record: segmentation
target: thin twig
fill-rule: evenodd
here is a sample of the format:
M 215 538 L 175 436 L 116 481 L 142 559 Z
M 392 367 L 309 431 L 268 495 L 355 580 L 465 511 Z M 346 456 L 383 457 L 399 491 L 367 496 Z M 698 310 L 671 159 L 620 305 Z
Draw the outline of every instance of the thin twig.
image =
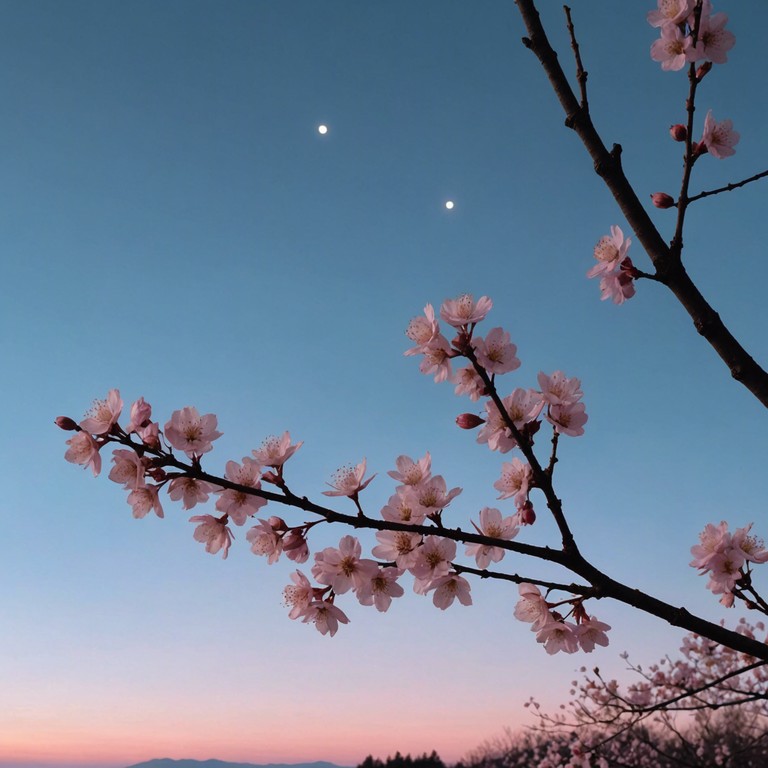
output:
M 567 18 L 567 26 L 570 36 L 572 51 L 573 49 L 576 65 L 576 73 L 581 95 L 581 107 L 585 112 L 589 111 L 587 92 L 587 85 L 588 73 L 584 70 L 580 54 L 579 46 L 575 36 L 575 32 L 571 17 L 571 10 L 569 6 L 564 6 L 564 10 Z
M 729 183 L 723 187 L 712 190 L 702 192 L 694 196 L 687 198 L 688 203 L 724 192 L 731 191 L 744 186 L 747 184 L 765 177 L 768 176 L 768 170 L 767 170 L 736 183 Z

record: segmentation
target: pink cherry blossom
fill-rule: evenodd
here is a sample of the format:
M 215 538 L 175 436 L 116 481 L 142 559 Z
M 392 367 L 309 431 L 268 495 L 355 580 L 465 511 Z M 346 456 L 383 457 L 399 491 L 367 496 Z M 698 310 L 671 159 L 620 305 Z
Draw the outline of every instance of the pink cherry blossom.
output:
M 419 525 L 423 523 L 428 511 L 420 506 L 415 492 L 412 486 L 400 486 L 394 495 L 390 497 L 387 504 L 381 510 L 382 519 L 397 522 L 409 522 Z
M 729 547 L 731 538 L 728 532 L 728 522 L 722 521 L 719 525 L 707 524 L 704 529 L 699 535 L 700 543 L 692 547 L 690 551 L 694 558 L 690 565 L 696 568 L 703 569 L 707 569 L 713 556 Z
M 297 443 L 292 445 L 290 435 L 286 430 L 280 438 L 273 436 L 267 437 L 259 448 L 252 451 L 253 456 L 258 464 L 275 468 L 281 467 L 303 444 L 303 440 Z
M 448 506 L 452 500 L 462 492 L 462 488 L 456 487 L 448 491 L 445 480 L 440 474 L 431 478 L 427 481 L 419 485 L 414 487 L 415 498 L 419 506 L 427 511 L 428 514 L 441 510 Z
M 568 379 L 562 371 L 558 370 L 548 376 L 543 371 L 538 374 L 538 382 L 541 389 L 541 397 L 544 402 L 551 405 L 572 405 L 579 401 L 583 396 L 580 379 L 573 377 Z
M 400 569 L 408 569 L 415 565 L 418 555 L 418 549 L 422 539 L 421 534 L 404 531 L 380 531 L 376 533 L 376 538 L 379 544 L 373 548 L 371 552 L 374 557 L 384 560 L 394 560 Z
M 141 397 L 132 404 L 130 412 L 130 421 L 125 431 L 129 434 L 148 424 L 151 418 L 151 405 L 145 401 L 143 397 Z
M 472 599 L 470 593 L 470 584 L 466 579 L 455 572 L 450 573 L 433 580 L 426 591 L 436 590 L 433 596 L 433 604 L 442 610 L 444 610 L 451 606 L 456 598 L 463 605 L 468 606 L 472 604 Z
M 546 651 L 551 655 L 561 651 L 568 653 L 575 653 L 578 649 L 579 645 L 576 626 L 570 622 L 558 621 L 552 620 L 539 629 L 536 636 L 537 642 L 543 643 Z
M 729 19 L 725 13 L 718 13 L 710 16 L 702 13 L 697 45 L 695 51 L 695 58 L 691 57 L 691 61 L 707 60 L 718 64 L 727 63 L 727 52 L 735 45 L 735 37 L 732 32 L 723 28 Z
M 217 417 L 213 414 L 200 415 L 196 408 L 191 406 L 186 406 L 180 410 L 174 411 L 171 418 L 164 427 L 165 438 L 173 447 L 186 453 L 189 458 L 197 457 L 212 450 L 212 441 L 223 435 L 217 429 Z
M 267 564 L 272 564 L 278 560 L 283 549 L 282 544 L 282 540 L 270 523 L 264 520 L 258 520 L 257 525 L 250 529 L 246 535 L 246 539 L 251 543 L 251 551 L 257 555 L 264 555 L 268 557 Z
M 358 539 L 350 535 L 341 537 L 338 548 L 328 547 L 315 555 L 315 563 L 312 568 L 312 574 L 318 582 L 331 586 L 336 594 L 342 594 L 352 589 L 358 590 L 366 579 L 371 579 L 377 572 L 378 564 L 371 559 L 361 559 L 361 546 Z
M 326 634 L 335 635 L 338 630 L 339 623 L 345 624 L 349 623 L 348 617 L 338 608 L 332 603 L 328 601 L 314 601 L 305 609 L 302 619 L 304 623 L 313 623 L 320 633 L 324 635 Z
M 611 234 L 602 237 L 595 247 L 594 256 L 598 263 L 587 272 L 587 277 L 591 278 L 602 275 L 618 267 L 626 256 L 632 242 L 630 238 L 625 238 L 620 227 L 613 225 L 611 229 Z
M 519 593 L 521 597 L 514 610 L 514 617 L 521 621 L 532 624 L 531 630 L 538 631 L 546 624 L 553 620 L 547 603 L 538 587 L 532 584 L 523 582 L 519 586 Z
M 663 71 L 677 71 L 683 68 L 689 59 L 689 52 L 692 46 L 692 38 L 684 34 L 676 24 L 666 24 L 661 29 L 661 37 L 651 45 L 650 52 L 651 58 L 655 61 L 660 62 Z
M 199 503 L 203 503 L 207 502 L 210 494 L 214 492 L 215 488 L 212 484 L 201 480 L 189 477 L 179 477 L 172 480 L 169 486 L 169 495 L 171 499 L 175 501 L 182 500 L 184 510 L 190 510 Z
M 424 357 L 419 367 L 420 372 L 426 375 L 434 375 L 434 379 L 437 384 L 447 380 L 452 376 L 451 359 L 453 353 L 447 339 L 439 333 L 431 342 L 422 349 Z
M 636 292 L 632 276 L 626 271 L 620 270 L 620 271 L 605 273 L 600 280 L 601 300 L 611 299 L 617 305 L 624 303 L 624 301 L 634 296 Z
M 238 525 L 243 525 L 247 517 L 256 514 L 258 510 L 267 504 L 267 499 L 235 489 L 220 489 L 214 492 L 220 495 L 216 503 L 216 509 L 226 514 Z M 244 456 L 242 465 L 232 460 L 227 462 L 226 467 L 225 478 L 239 485 L 255 489 L 261 489 L 259 464 L 255 460 Z
M 490 330 L 485 338 L 475 337 L 473 341 L 478 362 L 491 374 L 503 374 L 514 370 L 520 367 L 520 361 L 516 356 L 517 346 L 511 343 L 509 333 L 499 326 Z
M 454 391 L 456 395 L 468 395 L 471 400 L 475 402 L 482 396 L 486 394 L 485 385 L 473 366 L 469 366 L 458 369 L 451 378 L 451 382 L 456 385 Z
M 415 461 L 407 456 L 401 455 L 396 460 L 396 471 L 389 471 L 388 475 L 397 481 L 407 486 L 413 486 L 423 482 L 429 479 L 431 475 L 431 457 L 428 451 L 425 456 Z
M 315 591 L 308 579 L 301 571 L 297 570 L 291 575 L 291 579 L 294 583 L 285 587 L 283 591 L 283 596 L 285 605 L 290 607 L 289 618 L 296 619 L 304 615 L 305 612 L 314 599 Z
M 731 120 L 725 120 L 717 124 L 712 116 L 713 111 L 709 110 L 705 118 L 704 128 L 699 147 L 704 148 L 714 157 L 721 159 L 735 154 L 734 146 L 739 142 L 740 137 L 739 133 L 735 131 Z
M 94 435 L 99 435 L 108 433 L 119 418 L 122 409 L 123 403 L 118 389 L 111 389 L 105 399 L 94 401 L 91 408 L 84 418 L 80 423 L 80 427 L 85 431 Z
M 309 550 L 306 538 L 300 531 L 294 530 L 289 530 L 285 535 L 282 542 L 284 551 L 288 559 L 298 563 L 303 563 L 307 561 L 309 557 Z
M 338 469 L 332 478 L 333 482 L 329 485 L 335 490 L 329 491 L 324 491 L 323 494 L 327 496 L 345 496 L 355 499 L 360 491 L 366 487 L 376 475 L 374 474 L 366 480 L 363 480 L 366 470 L 366 458 L 354 467 L 349 466 L 345 466 Z
M 99 445 L 89 432 L 85 431 L 76 432 L 76 434 L 65 443 L 70 446 L 65 453 L 64 459 L 69 462 L 81 465 L 85 468 L 91 466 L 94 476 L 98 475 L 101 469 L 101 458 L 99 452 Z
M 443 320 L 457 329 L 483 320 L 492 307 L 492 300 L 486 296 L 482 296 L 476 303 L 471 294 L 464 294 L 454 299 L 445 300 L 441 306 L 440 315 Z
M 363 582 L 357 591 L 356 595 L 360 603 L 367 606 L 374 605 L 378 611 L 383 612 L 389 609 L 393 598 L 400 597 L 405 593 L 402 587 L 396 580 L 402 575 L 403 571 L 397 568 L 388 567 L 384 568 L 379 567 L 377 572 L 368 580 Z
M 144 478 L 147 465 L 145 461 L 132 450 L 124 450 L 118 449 L 113 451 L 113 456 L 112 460 L 115 465 L 109 473 L 109 479 L 122 485 L 127 489 L 133 490 L 145 486 L 145 482 Z
M 658 9 L 648 12 L 647 17 L 648 23 L 654 27 L 663 27 L 670 24 L 675 25 L 679 24 L 685 20 L 693 8 L 694 0 L 658 0 Z
M 188 521 L 199 523 L 194 532 L 194 539 L 206 545 L 206 551 L 212 554 L 217 554 L 221 549 L 223 559 L 227 558 L 229 548 L 233 539 L 233 535 L 227 525 L 221 519 L 205 514 L 207 515 L 193 516 Z
M 152 448 L 156 449 L 160 448 L 159 431 L 159 424 L 151 422 L 145 426 L 137 428 L 136 433 L 140 438 L 144 444 Z
M 456 542 L 449 539 L 444 539 L 438 536 L 427 536 L 419 548 L 416 563 L 408 569 L 424 587 L 436 579 L 448 574 L 456 555 Z
M 501 510 L 485 507 L 480 512 L 480 525 L 475 527 L 481 535 L 500 540 L 511 540 L 516 536 L 519 530 L 518 515 L 513 515 L 502 519 Z M 478 568 L 485 569 L 493 562 L 499 562 L 504 556 L 506 551 L 502 548 L 474 543 L 466 544 L 465 555 L 474 556 Z
M 515 498 L 515 503 L 519 506 L 524 502 L 528 495 L 532 478 L 532 470 L 529 464 L 523 462 L 517 458 L 513 458 L 511 462 L 506 462 L 502 464 L 502 473 L 500 479 L 494 483 L 494 487 L 501 492 L 499 499 Z
M 768 562 L 768 552 L 765 548 L 764 541 L 750 534 L 752 523 L 747 526 L 736 530 L 733 535 L 731 540 L 732 546 L 744 556 L 745 560 L 758 564 Z
M 424 348 L 439 335 L 439 325 L 435 317 L 434 309 L 431 304 L 427 304 L 424 309 L 424 317 L 420 316 L 412 319 L 406 331 L 406 336 L 417 345 L 403 353 L 407 356 L 423 353 Z
M 592 615 L 588 621 L 584 621 L 578 624 L 575 631 L 578 642 L 584 652 L 591 653 L 597 645 L 605 647 L 610 643 L 606 632 L 612 628 L 608 625 L 599 621 Z
M 128 496 L 127 501 L 132 506 L 134 518 L 144 518 L 149 511 L 154 511 L 158 518 L 164 518 L 164 513 L 159 498 L 159 486 L 147 485 L 134 489 Z
M 498 409 L 493 401 L 488 400 L 485 405 L 487 416 L 486 421 L 477 436 L 477 443 L 487 443 L 490 449 L 505 453 L 516 447 L 517 443 Z M 502 399 L 507 414 L 518 429 L 522 430 L 526 423 L 535 419 L 542 407 L 541 396 L 532 390 L 525 390 L 517 387 L 511 394 Z
M 577 403 L 566 405 L 553 405 L 549 407 L 546 417 L 549 422 L 554 425 L 557 432 L 570 436 L 579 436 L 584 434 L 583 426 L 587 422 L 588 417 L 585 411 L 585 407 L 583 403 Z

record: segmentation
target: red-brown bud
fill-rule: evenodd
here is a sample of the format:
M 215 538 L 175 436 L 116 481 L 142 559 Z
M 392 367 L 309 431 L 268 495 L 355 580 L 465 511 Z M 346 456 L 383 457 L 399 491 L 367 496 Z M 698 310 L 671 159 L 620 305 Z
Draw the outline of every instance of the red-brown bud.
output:
M 652 202 L 655 207 L 662 209 L 667 209 L 675 206 L 675 200 L 669 194 L 661 192 L 652 193 L 651 195 Z
M 68 431 L 80 431 L 81 429 L 77 423 L 69 417 L 64 416 L 60 416 L 55 419 L 56 425 L 63 430 Z
M 481 424 L 485 423 L 484 419 L 474 414 L 468 413 L 463 413 L 456 417 L 456 423 L 460 428 L 469 430 L 477 427 Z
M 686 141 L 687 137 L 687 127 L 682 124 L 675 124 L 670 127 L 670 134 L 673 140 L 678 142 L 682 142 Z
M 520 516 L 521 522 L 525 525 L 532 525 L 536 519 L 536 515 L 532 503 L 528 500 L 526 500 L 520 510 Z

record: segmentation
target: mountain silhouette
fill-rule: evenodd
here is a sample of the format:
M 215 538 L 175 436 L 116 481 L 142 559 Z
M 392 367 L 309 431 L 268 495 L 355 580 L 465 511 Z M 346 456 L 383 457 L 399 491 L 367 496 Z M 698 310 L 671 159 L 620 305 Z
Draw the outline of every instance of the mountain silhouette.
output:
M 261 764 L 228 762 L 214 759 L 206 760 L 178 759 L 160 758 L 128 766 L 126 768 L 342 768 L 334 763 L 319 761 L 309 763 L 289 764 L 282 763 L 278 764 Z

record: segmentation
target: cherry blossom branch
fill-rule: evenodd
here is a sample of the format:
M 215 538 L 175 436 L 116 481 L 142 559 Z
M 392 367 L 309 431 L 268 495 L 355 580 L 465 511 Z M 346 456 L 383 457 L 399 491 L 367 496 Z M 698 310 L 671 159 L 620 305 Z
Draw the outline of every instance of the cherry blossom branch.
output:
M 483 366 L 479 362 L 469 342 L 460 346 L 463 353 L 472 364 L 477 374 L 482 380 L 488 395 L 492 400 L 508 429 L 531 467 L 535 485 L 544 493 L 548 507 L 554 518 L 562 537 L 563 551 L 581 557 L 573 535 L 562 511 L 562 503 L 555 493 L 551 478 L 551 473 L 544 470 L 533 451 L 531 441 L 521 433 L 508 413 L 499 395 L 494 383 Z
M 527 31 L 522 43 L 537 56 L 566 115 L 565 125 L 575 131 L 594 163 L 596 172 L 604 181 L 655 267 L 658 279 L 670 289 L 689 314 L 698 333 L 706 339 L 729 368 L 733 377 L 751 391 L 759 401 L 768 407 L 768 373 L 760 367 L 729 331 L 713 308 L 709 305 L 687 273 L 679 256 L 665 242 L 650 218 L 625 175 L 621 165 L 621 147 L 616 143 L 609 152 L 593 124 L 588 110 L 581 107 L 573 91 L 543 28 L 533 0 L 515 0 Z
M 699 193 L 691 197 L 688 197 L 686 202 L 690 203 L 707 197 L 725 192 L 731 191 L 744 186 L 747 184 L 768 176 L 768 170 L 766 170 L 748 178 L 736 183 L 731 183 L 719 188 Z
M 364 528 L 380 531 L 401 531 L 515 552 L 557 564 L 586 580 L 593 587 L 589 596 L 597 599 L 610 597 L 735 650 L 768 661 L 768 645 L 692 615 L 684 608 L 678 608 L 612 579 L 586 560 L 573 543 L 558 550 L 442 527 L 370 518 L 361 513 L 360 505 L 356 515 L 343 514 L 312 502 L 305 496 L 300 497 L 289 490 L 280 472 L 270 480 L 278 483 L 284 493 L 278 494 L 205 472 L 201 466 L 200 455 L 210 449 L 210 441 L 221 435 L 216 430 L 213 416 L 204 427 L 200 426 L 207 417 L 200 417 L 195 409 L 189 408 L 177 412 L 165 428 L 164 438 L 178 445 L 186 445 L 187 438 L 178 429 L 184 418 L 193 418 L 195 429 L 205 429 L 205 447 L 201 454 L 193 453 L 191 464 L 182 462 L 169 450 L 162 450 L 156 426 L 149 438 L 142 436 L 142 444 L 133 443 L 130 433 L 116 423 L 122 404 L 117 390 L 112 390 L 106 401 L 99 401 L 100 417 L 87 417 L 80 425 L 65 416 L 56 420 L 61 429 L 76 431 L 76 436 L 70 442 L 69 460 L 96 468 L 102 463 L 98 451 L 108 443 L 120 443 L 138 456 L 137 464 L 122 462 L 118 482 L 126 482 L 125 471 L 131 484 L 135 484 L 137 470 L 152 477 L 159 485 L 143 490 L 154 506 L 160 486 L 181 475 L 221 489 L 234 491 L 244 497 L 251 496 L 311 512 L 329 522 L 341 523 L 355 529 Z M 555 493 L 550 478 L 537 462 L 530 443 L 510 419 L 507 426 L 535 467 L 535 475 L 554 513 L 560 515 L 566 532 L 570 532 L 563 516 L 561 504 Z M 483 382 L 500 414 L 507 413 L 487 373 L 479 364 L 470 344 L 463 344 L 465 353 L 484 377 Z M 362 472 L 352 493 L 340 492 L 332 494 L 353 496 L 371 481 L 362 482 Z M 217 521 L 209 516 L 208 524 L 220 526 L 223 531 L 227 518 L 227 513 Z M 440 520 L 439 512 L 433 516 L 433 524 Z M 179 470 L 181 474 L 168 472 L 167 467 Z M 97 434 L 95 440 L 85 428 Z
M 300 498 L 292 493 L 282 495 L 239 484 L 208 473 L 197 467 L 180 462 L 173 456 L 167 456 L 168 464 L 183 470 L 190 477 L 288 506 L 296 507 L 319 515 L 330 522 L 342 523 L 353 528 L 400 531 L 439 536 L 463 543 L 470 543 L 496 547 L 558 564 L 587 580 L 592 586 L 592 596 L 598 599 L 606 597 L 612 598 L 663 619 L 672 625 L 691 631 L 735 650 L 768 661 L 768 646 L 693 615 L 684 608 L 678 608 L 638 590 L 627 586 L 609 577 L 591 564 L 575 549 L 565 551 L 488 537 L 456 529 L 419 525 L 376 519 L 365 516 L 343 514 L 311 502 L 306 496 Z M 554 497 L 554 491 L 549 483 L 550 492 Z

